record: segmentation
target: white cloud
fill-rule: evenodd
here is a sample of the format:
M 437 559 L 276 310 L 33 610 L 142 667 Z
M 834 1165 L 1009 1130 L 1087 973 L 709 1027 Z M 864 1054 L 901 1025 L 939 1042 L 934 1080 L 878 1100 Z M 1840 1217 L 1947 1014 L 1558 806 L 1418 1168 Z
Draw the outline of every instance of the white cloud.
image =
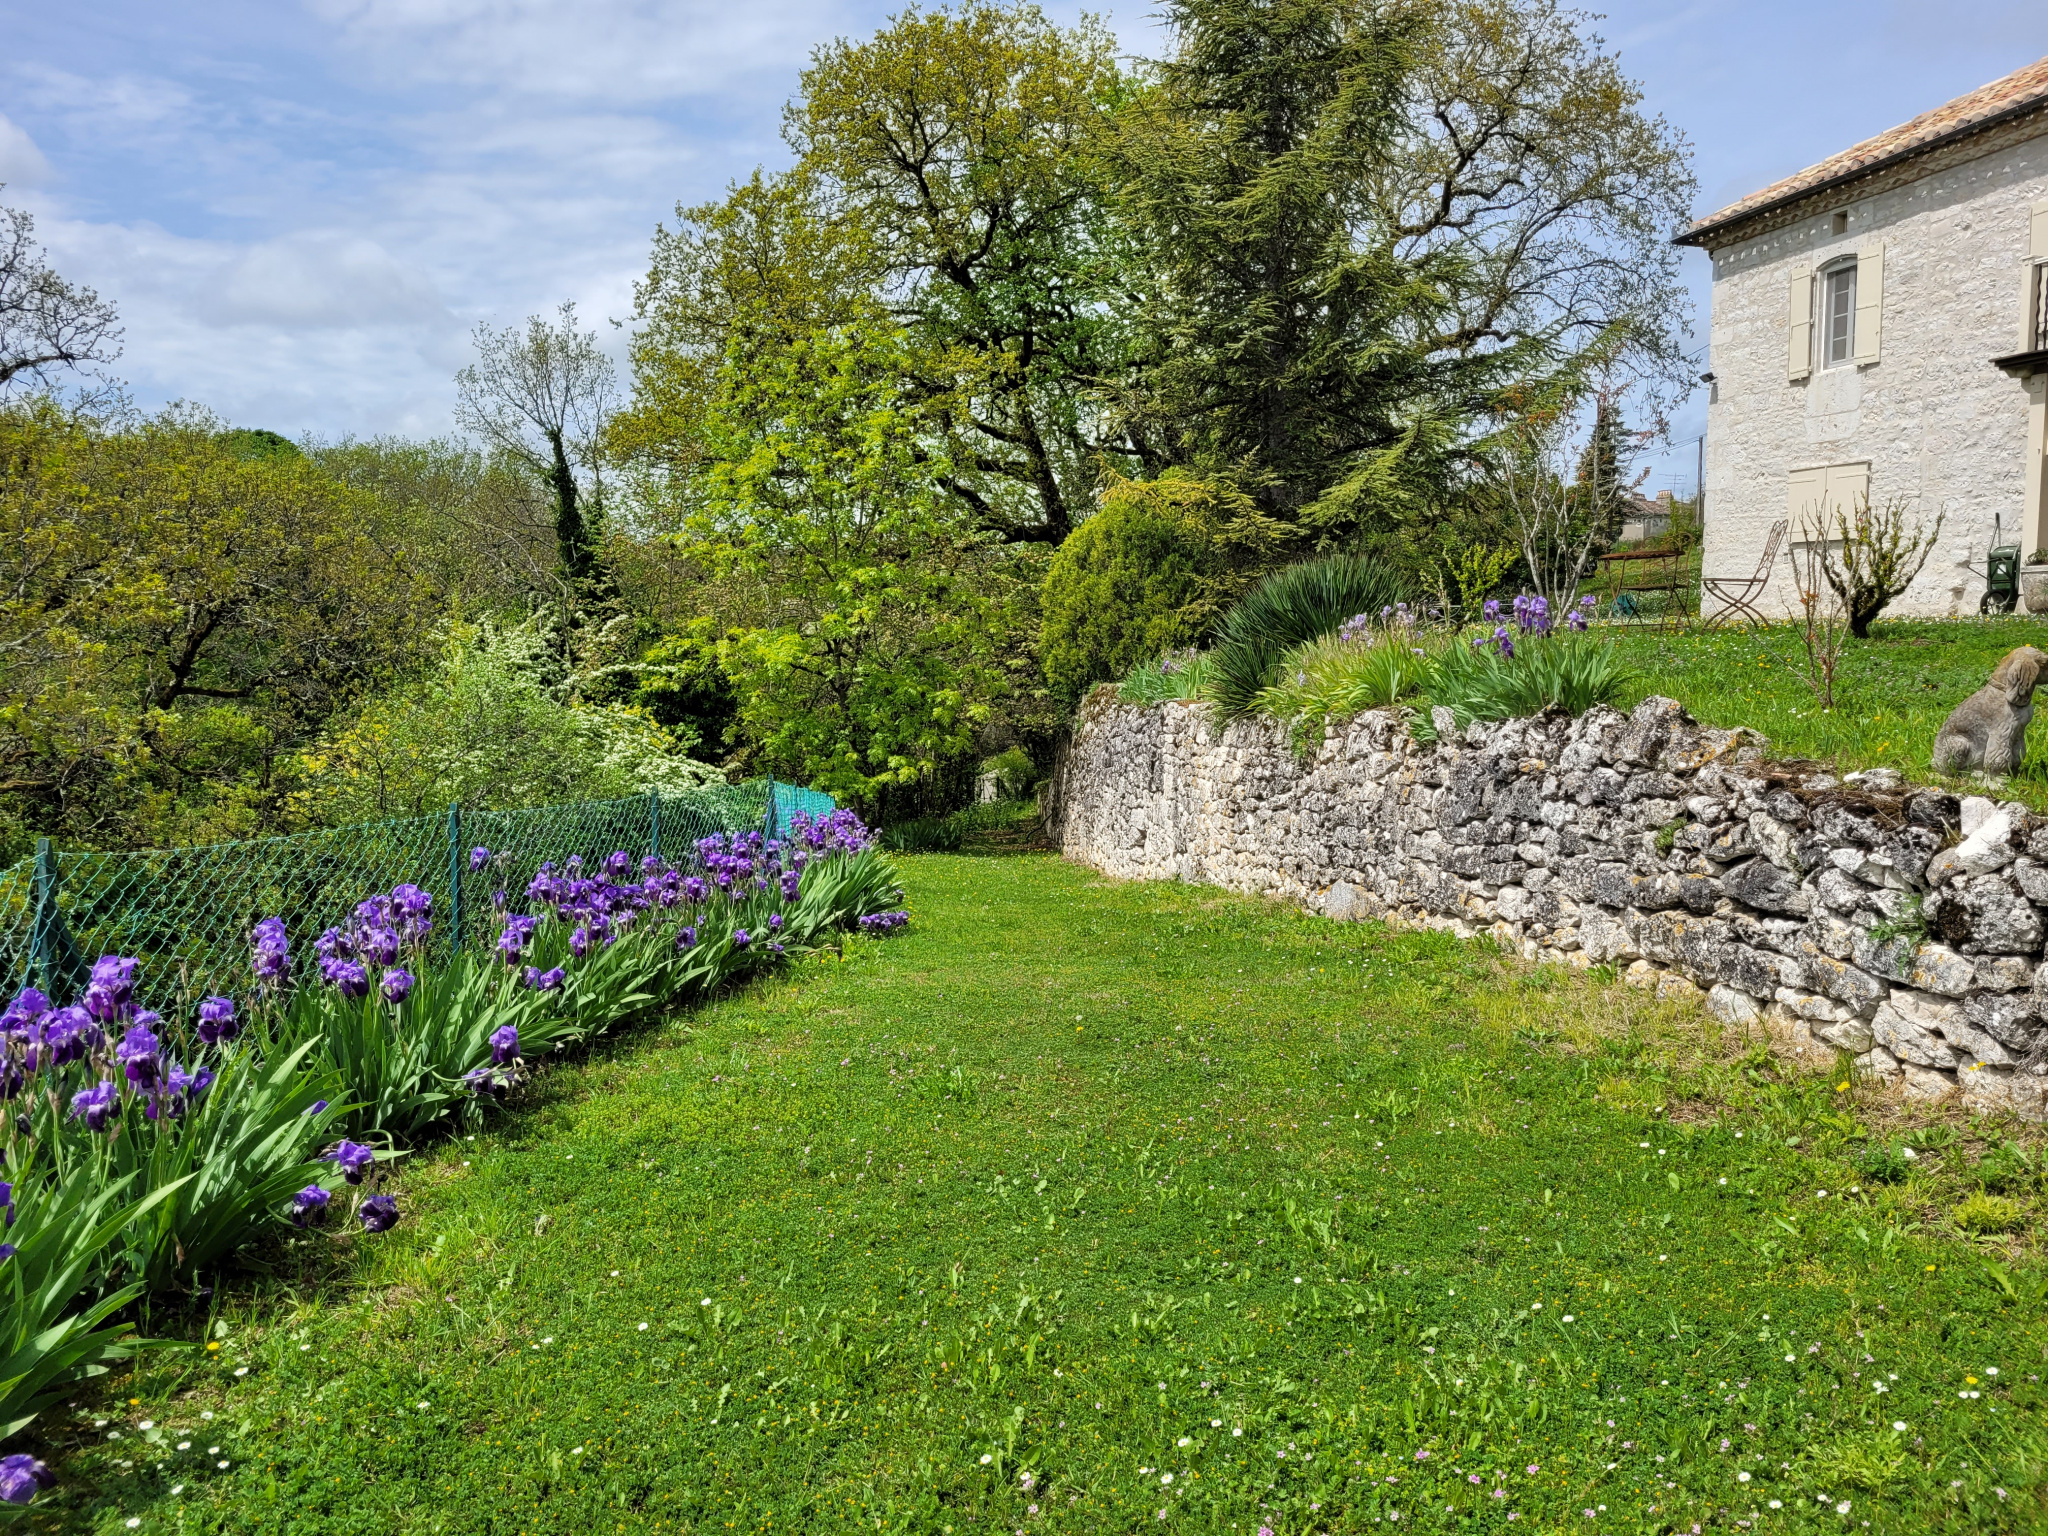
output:
M 303 231 L 253 246 L 238 254 L 194 294 L 194 312 L 213 324 L 325 329 L 443 321 L 451 318 L 431 279 L 420 268 L 398 262 L 374 240 L 341 232 Z
M 800 63 L 814 43 L 832 35 L 845 9 L 834 0 L 786 0 L 780 4 L 733 4 L 710 0 L 588 0 L 567 6 L 556 0 L 307 0 L 312 13 L 333 25 L 377 73 L 391 77 L 459 82 L 541 97 L 643 101 L 732 91 L 746 74 Z
M 50 168 L 46 159 L 29 134 L 0 113 L 0 183 L 19 186 L 35 186 L 43 184 L 49 178 Z

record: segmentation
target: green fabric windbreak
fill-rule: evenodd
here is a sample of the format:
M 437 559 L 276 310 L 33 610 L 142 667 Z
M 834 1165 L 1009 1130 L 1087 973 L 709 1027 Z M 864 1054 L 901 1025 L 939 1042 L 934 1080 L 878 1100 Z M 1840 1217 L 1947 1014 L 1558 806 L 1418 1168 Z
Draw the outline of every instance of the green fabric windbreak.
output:
M 140 959 L 139 989 L 160 1010 L 185 1012 L 203 996 L 242 990 L 249 984 L 249 933 L 259 918 L 281 917 L 290 937 L 294 967 L 302 976 L 314 971 L 313 939 L 325 928 L 345 923 L 359 901 L 409 882 L 431 893 L 435 946 L 491 944 L 498 932 L 495 892 L 504 891 L 507 910 L 523 911 L 525 888 L 542 863 L 579 857 L 589 866 L 617 851 L 630 856 L 634 879 L 644 855 L 689 868 L 696 860 L 699 838 L 754 829 L 778 837 L 798 812 L 817 819 L 836 809 L 832 796 L 770 780 L 714 787 L 683 795 L 657 794 L 509 811 L 450 810 L 419 818 L 362 823 L 275 838 L 136 852 L 63 852 L 42 843 L 34 856 L 0 872 L 0 981 L 7 993 L 35 984 L 61 1004 L 74 1000 L 98 955 L 117 954 Z M 490 858 L 472 870 L 472 850 L 480 847 Z

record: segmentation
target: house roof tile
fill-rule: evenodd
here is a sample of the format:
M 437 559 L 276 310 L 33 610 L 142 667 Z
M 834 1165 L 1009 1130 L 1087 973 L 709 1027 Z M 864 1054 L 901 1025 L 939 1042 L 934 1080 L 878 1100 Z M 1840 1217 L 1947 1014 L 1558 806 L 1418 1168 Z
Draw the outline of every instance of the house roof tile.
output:
M 2048 104 L 2048 56 L 1753 193 L 1695 222 L 1678 237 L 1679 244 L 1699 244 L 1707 234 L 1829 187 L 1851 181 L 1916 154 Z

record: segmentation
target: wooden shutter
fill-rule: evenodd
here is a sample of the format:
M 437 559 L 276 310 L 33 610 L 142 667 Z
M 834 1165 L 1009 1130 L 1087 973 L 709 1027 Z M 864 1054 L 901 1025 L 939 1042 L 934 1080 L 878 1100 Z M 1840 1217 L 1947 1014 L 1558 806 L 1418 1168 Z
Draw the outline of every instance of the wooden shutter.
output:
M 1807 468 L 1791 471 L 1787 509 L 1788 524 L 1795 541 L 1808 542 L 1811 535 L 1818 533 L 1824 538 L 1826 525 L 1831 522 L 1830 509 L 1823 506 L 1827 491 L 1827 469 L 1823 467 Z
M 1879 361 L 1884 272 L 1884 248 L 1880 246 L 1869 252 L 1859 254 L 1857 262 L 1856 293 L 1853 340 L 1854 362 L 1860 366 Z
M 1802 266 L 1793 272 L 1789 280 L 1788 301 L 1788 377 L 1792 382 L 1808 378 L 1811 374 L 1813 283 L 1811 270 Z
M 1869 466 L 1867 462 L 1829 466 L 1825 469 L 1827 495 L 1831 519 L 1836 511 L 1852 516 L 1863 507 L 1868 494 Z
M 2019 321 L 2017 351 L 2024 352 L 2035 350 L 2040 344 L 2039 308 L 2042 302 L 2041 287 L 2048 269 L 2042 262 L 2029 259 L 2020 269 Z

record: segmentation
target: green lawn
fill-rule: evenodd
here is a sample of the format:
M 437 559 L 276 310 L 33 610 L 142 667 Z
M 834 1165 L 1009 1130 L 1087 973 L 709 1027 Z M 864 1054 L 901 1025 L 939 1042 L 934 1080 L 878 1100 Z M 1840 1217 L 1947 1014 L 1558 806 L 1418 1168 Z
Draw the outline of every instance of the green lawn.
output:
M 1843 769 L 1894 766 L 1921 782 L 1938 781 L 1929 764 L 1934 734 L 1951 709 L 1984 684 L 1992 667 L 2009 650 L 2028 643 L 2048 647 L 2048 622 L 2021 618 L 1878 622 L 1869 641 L 1849 641 L 1838 679 L 1835 710 L 1825 712 L 1806 681 L 1800 629 L 1786 624 L 1761 631 L 1695 628 L 1666 634 L 1617 626 L 1612 632 L 1638 670 L 1624 708 L 1652 693 L 1675 697 L 1708 725 L 1751 727 L 1770 739 L 1773 755 L 1830 760 Z M 2033 734 L 2027 770 L 2000 792 L 2048 810 L 2048 729 Z
M 1974 1244 L 1945 1225 L 1993 1131 L 1963 1121 L 1918 1131 L 1922 1152 L 1885 1185 L 1847 1163 L 1876 1104 L 1823 1078 L 1784 1079 L 1674 1005 L 1505 962 L 1478 945 L 1322 920 L 1201 888 L 1115 884 L 1049 857 L 906 859 L 913 927 L 545 1075 L 536 1098 L 483 1135 L 419 1153 L 400 1182 L 405 1221 L 388 1237 L 290 1250 L 272 1280 L 220 1296 L 211 1353 L 165 1353 L 51 1427 L 62 1495 L 28 1516 L 33 1529 L 260 1532 L 1049 1532 L 1666 1531 L 2022 1531 L 2044 1524 L 2043 1273 L 2019 1238 Z

